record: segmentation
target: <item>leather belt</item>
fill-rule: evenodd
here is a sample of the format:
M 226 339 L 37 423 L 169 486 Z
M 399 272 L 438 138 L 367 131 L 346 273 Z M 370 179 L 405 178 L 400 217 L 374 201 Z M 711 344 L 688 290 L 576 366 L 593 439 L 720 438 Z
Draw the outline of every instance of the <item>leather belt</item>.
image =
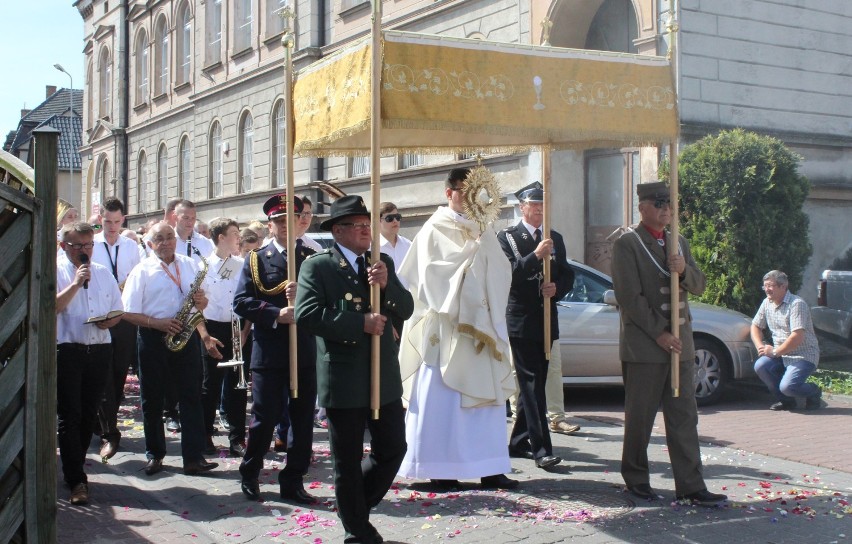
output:
M 68 350 L 90 354 L 99 352 L 107 349 L 111 347 L 111 343 L 103 344 L 97 344 L 89 345 L 77 343 L 62 343 L 57 345 L 58 349 Z

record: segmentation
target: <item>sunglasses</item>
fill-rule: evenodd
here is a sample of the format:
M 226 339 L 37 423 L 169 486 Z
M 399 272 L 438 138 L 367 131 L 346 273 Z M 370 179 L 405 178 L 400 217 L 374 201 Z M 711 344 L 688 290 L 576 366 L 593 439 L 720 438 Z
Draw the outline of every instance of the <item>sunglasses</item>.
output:
M 395 214 L 388 214 L 384 216 L 383 216 L 382 220 L 389 223 L 390 223 L 394 221 L 400 222 L 402 218 L 402 216 L 399 212 Z
M 653 204 L 654 208 L 659 209 L 663 208 L 664 206 L 671 207 L 671 200 L 669 199 L 654 199 Z

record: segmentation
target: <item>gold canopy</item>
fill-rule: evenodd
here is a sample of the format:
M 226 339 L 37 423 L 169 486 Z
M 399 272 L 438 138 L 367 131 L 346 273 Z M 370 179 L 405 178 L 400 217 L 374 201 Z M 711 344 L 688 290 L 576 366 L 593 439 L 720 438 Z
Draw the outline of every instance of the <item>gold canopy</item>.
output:
M 543 47 L 444 37 L 396 31 L 384 31 L 381 108 L 382 148 L 383 153 L 440 153 L 474 151 L 495 152 L 516 151 L 547 146 L 557 149 L 669 143 L 676 138 L 678 117 L 670 63 L 665 58 L 616 53 Z M 294 87 L 295 134 L 294 151 L 297 156 L 370 155 L 370 71 L 371 45 L 369 36 L 301 70 Z

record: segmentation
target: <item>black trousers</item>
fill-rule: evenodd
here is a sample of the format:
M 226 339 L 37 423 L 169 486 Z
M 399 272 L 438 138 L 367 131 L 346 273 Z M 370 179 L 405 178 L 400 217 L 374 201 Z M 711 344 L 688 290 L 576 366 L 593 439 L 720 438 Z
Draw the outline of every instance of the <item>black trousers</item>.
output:
M 309 469 L 312 455 L 313 435 L 313 416 L 316 397 L 316 367 L 312 365 L 303 365 L 298 368 L 298 399 L 292 399 L 289 395 L 289 367 L 253 369 L 251 387 L 252 397 L 251 420 L 249 426 L 246 453 L 239 469 L 243 480 L 251 480 L 258 479 L 265 456 L 269 449 L 275 427 L 279 421 L 283 410 L 288 411 L 293 433 L 293 444 L 287 451 L 287 464 L 279 473 L 278 479 L 282 489 L 290 489 L 301 486 L 303 477 Z
M 229 439 L 231 443 L 244 441 L 246 436 L 245 421 L 245 416 L 247 401 L 247 390 L 234 389 L 234 385 L 238 382 L 237 376 L 238 371 L 237 367 L 217 368 L 218 362 L 231 360 L 233 355 L 232 326 L 230 322 L 223 322 L 208 320 L 206 325 L 208 332 L 211 336 L 220 340 L 225 346 L 219 349 L 224 359 L 216 359 L 207 354 L 203 349 L 203 363 L 202 403 L 204 411 L 204 425 L 207 436 L 214 434 L 214 427 L 216 411 L 221 399 L 225 407 L 225 415 L 230 426 Z M 234 376 L 233 384 L 225 385 L 232 389 L 227 396 L 223 394 L 223 383 L 227 383 L 225 378 L 230 374 Z
M 401 400 L 396 400 L 380 407 L 379 420 L 370 419 L 370 408 L 326 408 L 331 451 L 333 459 L 335 490 L 339 517 L 346 532 L 357 537 L 367 538 L 375 534 L 377 530 L 369 523 L 369 510 L 380 502 L 392 484 L 407 450 L 405 438 L 405 414 Z M 363 445 L 365 424 L 369 429 L 371 437 L 371 452 L 365 458 Z
M 167 349 L 163 339 L 163 332 L 148 327 L 139 327 L 138 340 L 140 394 L 147 459 L 162 459 L 166 453 L 166 442 L 162 416 L 167 388 L 174 385 L 178 392 L 182 426 L 181 441 L 181 451 L 184 463 L 197 461 L 203 459 L 204 436 L 203 411 L 201 401 L 202 368 L 199 334 L 194 332 L 184 349 L 176 353 Z
M 511 337 L 510 342 L 519 390 L 516 418 L 510 437 L 510 448 L 521 451 L 531 451 L 536 459 L 553 454 L 549 429 L 547 425 L 545 387 L 548 364 L 545 354 L 543 340 L 529 340 Z
M 137 326 L 123 320 L 109 329 L 111 335 L 112 355 L 108 361 L 107 370 L 107 379 L 103 395 L 103 399 L 98 410 L 98 417 L 100 428 L 100 435 L 102 440 L 113 440 L 118 441 L 121 437 L 121 433 L 117 426 L 117 416 L 120 405 L 124 398 L 124 390 L 128 369 L 135 365 L 137 355 L 136 344 Z
M 112 344 L 100 344 L 89 346 L 65 343 L 57 345 L 57 389 L 58 443 L 64 478 L 69 487 L 88 481 L 84 471 L 85 456 L 97 421 L 97 413 L 107 376 L 107 369 L 112 352 Z

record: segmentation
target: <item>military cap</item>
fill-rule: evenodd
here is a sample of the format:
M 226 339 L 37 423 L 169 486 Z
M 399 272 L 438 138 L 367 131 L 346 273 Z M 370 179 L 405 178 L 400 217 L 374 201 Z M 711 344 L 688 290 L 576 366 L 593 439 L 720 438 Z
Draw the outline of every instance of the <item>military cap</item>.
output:
M 264 203 L 263 210 L 268 219 L 271 220 L 286 215 L 287 211 L 287 203 L 288 201 L 286 193 L 280 193 L 271 197 Z M 294 196 L 293 198 L 294 210 L 295 213 L 301 213 L 303 209 L 303 203 L 298 197 Z

